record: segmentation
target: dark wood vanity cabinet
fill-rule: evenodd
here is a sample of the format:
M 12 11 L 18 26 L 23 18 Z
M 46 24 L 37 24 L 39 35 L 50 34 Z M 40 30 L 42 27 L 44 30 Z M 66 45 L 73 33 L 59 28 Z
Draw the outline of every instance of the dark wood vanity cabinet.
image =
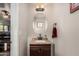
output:
M 30 44 L 30 56 L 51 56 L 51 44 Z

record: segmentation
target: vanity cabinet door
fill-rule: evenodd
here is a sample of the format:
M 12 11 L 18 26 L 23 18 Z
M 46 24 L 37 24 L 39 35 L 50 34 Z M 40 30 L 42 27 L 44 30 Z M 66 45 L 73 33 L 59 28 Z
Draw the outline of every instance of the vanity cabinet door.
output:
M 39 46 L 31 46 L 30 49 L 30 55 L 33 56 L 41 56 L 41 50 Z
M 51 56 L 51 46 L 44 46 L 46 47 L 41 47 L 41 54 L 44 56 Z
M 30 45 L 30 55 L 33 56 L 51 56 L 51 45 L 46 45 L 40 44 L 42 45 Z

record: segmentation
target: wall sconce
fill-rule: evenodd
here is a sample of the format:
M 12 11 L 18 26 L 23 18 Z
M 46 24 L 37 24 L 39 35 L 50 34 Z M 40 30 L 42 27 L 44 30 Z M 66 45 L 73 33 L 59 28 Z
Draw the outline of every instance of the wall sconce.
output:
M 1 11 L 2 16 L 4 19 L 8 19 L 10 16 L 8 11 L 4 10 Z
M 45 9 L 44 10 L 44 5 L 42 4 L 38 5 L 37 5 L 35 10 L 38 11 L 44 11 Z

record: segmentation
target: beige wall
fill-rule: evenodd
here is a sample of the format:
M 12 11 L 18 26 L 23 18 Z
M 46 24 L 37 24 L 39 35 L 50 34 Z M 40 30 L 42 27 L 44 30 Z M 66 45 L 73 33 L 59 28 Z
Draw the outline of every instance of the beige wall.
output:
M 27 55 L 26 52 L 27 54 L 27 31 L 28 33 L 27 28 L 28 25 L 27 22 L 28 24 L 27 20 L 29 20 L 28 17 L 29 16 L 28 13 L 28 4 L 19 4 L 19 54 L 20 56 Z
M 59 35 L 58 40 L 56 40 L 56 55 L 65 55 L 63 56 L 68 55 L 79 55 L 79 45 L 78 47 L 79 43 L 79 10 L 71 14 L 70 15 L 70 11 L 69 6 L 71 5 L 64 3 L 62 4 L 54 4 L 53 7 L 54 8 L 53 11 L 53 18 L 58 24 L 59 28 L 58 29 L 60 30 L 60 34 Z

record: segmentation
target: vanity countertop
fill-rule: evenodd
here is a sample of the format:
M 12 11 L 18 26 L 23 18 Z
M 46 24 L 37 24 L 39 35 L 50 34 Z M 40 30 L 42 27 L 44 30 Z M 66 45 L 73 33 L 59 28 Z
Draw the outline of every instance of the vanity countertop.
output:
M 32 44 L 51 44 L 51 42 L 47 40 L 33 40 L 29 43 Z

